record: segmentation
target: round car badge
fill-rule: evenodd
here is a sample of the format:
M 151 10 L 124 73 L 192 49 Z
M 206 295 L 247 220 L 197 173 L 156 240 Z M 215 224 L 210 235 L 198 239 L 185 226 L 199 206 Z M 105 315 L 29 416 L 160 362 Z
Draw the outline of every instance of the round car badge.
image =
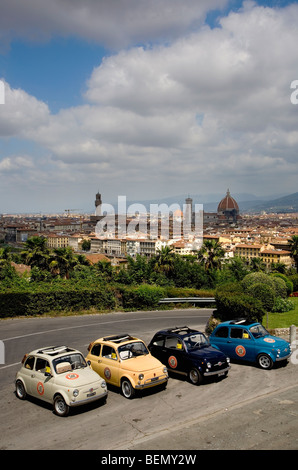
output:
M 78 378 L 79 376 L 78 374 L 74 373 L 70 373 L 66 375 L 66 379 L 73 380 Z
M 104 375 L 107 380 L 109 380 L 111 377 L 111 372 L 109 368 L 107 366 L 104 370 Z
M 44 393 L 44 387 L 42 382 L 38 382 L 37 385 L 37 392 L 40 394 L 38 395 L 43 395 Z
M 177 360 L 175 356 L 170 356 L 168 360 L 169 366 L 172 368 L 176 368 L 177 366 Z
M 235 348 L 236 354 L 240 357 L 244 357 L 246 353 L 246 349 L 243 347 L 245 346 L 239 345 Z
M 269 343 L 273 343 L 276 341 L 272 338 L 264 338 L 264 341 Z

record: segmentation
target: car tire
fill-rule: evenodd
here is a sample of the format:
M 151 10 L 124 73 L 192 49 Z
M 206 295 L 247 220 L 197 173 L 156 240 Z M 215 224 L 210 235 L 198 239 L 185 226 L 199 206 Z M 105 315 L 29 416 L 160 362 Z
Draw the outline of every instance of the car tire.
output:
M 21 380 L 17 380 L 16 383 L 16 395 L 19 399 L 23 400 L 25 399 L 27 395 L 24 384 L 23 383 Z
M 202 376 L 198 369 L 194 368 L 190 370 L 188 374 L 189 381 L 194 385 L 198 385 L 201 384 L 202 380 Z
M 266 354 L 260 354 L 257 359 L 257 360 L 259 367 L 265 370 L 270 370 L 273 366 L 273 362 L 271 358 Z
M 130 399 L 134 397 L 135 393 L 135 390 L 128 379 L 123 379 L 121 383 L 121 387 L 122 395 L 126 398 Z
M 61 395 L 57 395 L 54 399 L 54 403 L 53 406 L 55 414 L 61 417 L 67 416 L 69 412 L 69 407 L 66 403 L 64 399 Z

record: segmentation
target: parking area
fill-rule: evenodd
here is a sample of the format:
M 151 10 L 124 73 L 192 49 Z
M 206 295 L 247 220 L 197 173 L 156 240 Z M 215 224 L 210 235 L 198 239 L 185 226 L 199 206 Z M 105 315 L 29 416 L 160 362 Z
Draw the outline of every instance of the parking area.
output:
M 54 415 L 50 406 L 34 399 L 20 400 L 15 397 L 13 379 L 18 366 L 13 364 L 9 367 L 0 369 L 1 388 L 0 421 L 1 448 L 15 450 L 20 449 L 39 450 L 54 449 L 110 450 L 133 449 L 162 450 L 169 449 L 201 450 L 206 449 L 297 449 L 298 405 L 297 365 L 289 362 L 287 366 L 280 365 L 266 372 L 255 366 L 233 363 L 227 377 L 220 380 L 211 378 L 199 386 L 192 385 L 185 377 L 170 376 L 167 388 L 161 391 L 149 390 L 138 394 L 134 399 L 128 400 L 121 395 L 118 389 L 110 388 L 106 405 L 93 405 L 83 409 L 76 409 L 66 418 L 60 418 Z M 138 317 L 139 325 L 136 325 L 136 315 L 116 317 L 119 321 L 117 330 L 123 332 L 133 329 L 126 323 L 130 318 L 133 323 L 135 332 L 146 341 L 163 325 L 177 324 L 178 319 L 172 319 L 173 313 L 169 313 L 168 318 L 163 311 L 164 318 L 158 315 Z M 84 328 L 76 328 L 75 338 L 72 330 L 63 330 L 64 339 L 74 340 L 80 350 L 86 350 L 90 333 L 85 333 Z M 189 315 L 188 323 L 193 327 L 197 327 L 199 320 L 194 312 Z M 45 344 L 51 344 L 53 339 L 48 333 Z M 70 318 L 69 323 L 73 328 L 74 322 Z M 108 321 L 108 316 L 100 321 Z M 44 327 L 50 328 L 44 321 Z M 58 334 L 52 331 L 55 338 Z

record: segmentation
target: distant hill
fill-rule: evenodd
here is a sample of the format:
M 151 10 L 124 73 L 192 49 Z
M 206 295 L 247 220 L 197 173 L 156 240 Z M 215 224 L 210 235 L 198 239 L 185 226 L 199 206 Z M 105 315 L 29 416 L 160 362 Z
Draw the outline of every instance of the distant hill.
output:
M 259 197 L 252 194 L 240 193 L 231 194 L 233 198 L 237 201 L 241 213 L 249 213 L 272 212 L 282 213 L 289 212 L 298 212 L 298 192 L 292 194 L 280 196 L 277 199 L 273 196 Z M 126 202 L 126 208 L 136 203 L 141 204 L 145 207 L 148 212 L 150 211 L 150 204 L 155 204 L 160 205 L 164 204 L 169 207 L 174 204 L 178 204 L 182 210 L 186 197 L 191 197 L 193 201 L 193 205 L 198 204 L 203 204 L 203 208 L 205 212 L 216 212 L 219 203 L 226 194 L 214 194 L 179 195 L 158 199 L 134 201 L 132 200 Z M 117 203 L 112 204 L 117 212 Z
M 245 203 L 240 205 L 240 210 L 250 212 L 274 212 L 279 213 L 294 212 L 298 212 L 298 192 L 292 194 L 269 201 L 263 202 L 262 203 L 253 201 L 250 203 Z

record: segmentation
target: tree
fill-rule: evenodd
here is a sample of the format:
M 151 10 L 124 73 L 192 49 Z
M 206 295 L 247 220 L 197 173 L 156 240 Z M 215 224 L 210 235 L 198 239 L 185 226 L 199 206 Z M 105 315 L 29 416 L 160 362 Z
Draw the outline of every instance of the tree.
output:
M 202 246 L 198 252 L 198 260 L 203 263 L 207 272 L 209 272 L 215 269 L 221 269 L 222 260 L 223 260 L 225 253 L 224 249 L 222 248 L 222 244 L 215 240 L 205 240 L 202 245 Z
M 49 263 L 51 262 L 50 257 L 50 252 L 47 246 L 47 242 L 46 238 L 42 237 L 34 236 L 35 237 L 28 238 L 26 242 L 24 243 L 25 251 L 22 252 L 22 256 L 26 264 L 32 267 L 36 267 L 40 269 L 49 269 Z
M 63 278 L 69 279 L 70 275 L 70 272 L 76 264 L 77 262 L 74 256 L 73 250 L 69 246 L 64 248 L 58 248 L 54 249 L 54 256 L 51 262 L 53 273 L 59 272 L 60 276 L 65 277 Z
M 91 241 L 86 239 L 84 239 L 82 243 L 82 250 L 85 251 L 89 251 L 91 246 Z
M 158 250 L 155 259 L 155 270 L 158 272 L 163 273 L 168 275 L 173 272 L 174 268 L 174 264 L 176 256 L 173 250 L 173 247 L 167 246 L 165 246 Z
M 249 273 L 246 261 L 244 261 L 241 257 L 237 256 L 234 257 L 229 259 L 228 260 L 225 264 L 226 269 L 230 272 L 232 276 L 236 281 L 240 281 Z
M 251 271 L 256 272 L 264 272 L 266 269 L 266 265 L 260 257 L 252 257 L 250 261 L 250 265 Z
M 298 236 L 296 235 L 294 235 L 294 237 L 293 235 L 289 241 L 289 244 L 291 255 L 294 260 L 296 266 L 296 270 L 298 274 Z

